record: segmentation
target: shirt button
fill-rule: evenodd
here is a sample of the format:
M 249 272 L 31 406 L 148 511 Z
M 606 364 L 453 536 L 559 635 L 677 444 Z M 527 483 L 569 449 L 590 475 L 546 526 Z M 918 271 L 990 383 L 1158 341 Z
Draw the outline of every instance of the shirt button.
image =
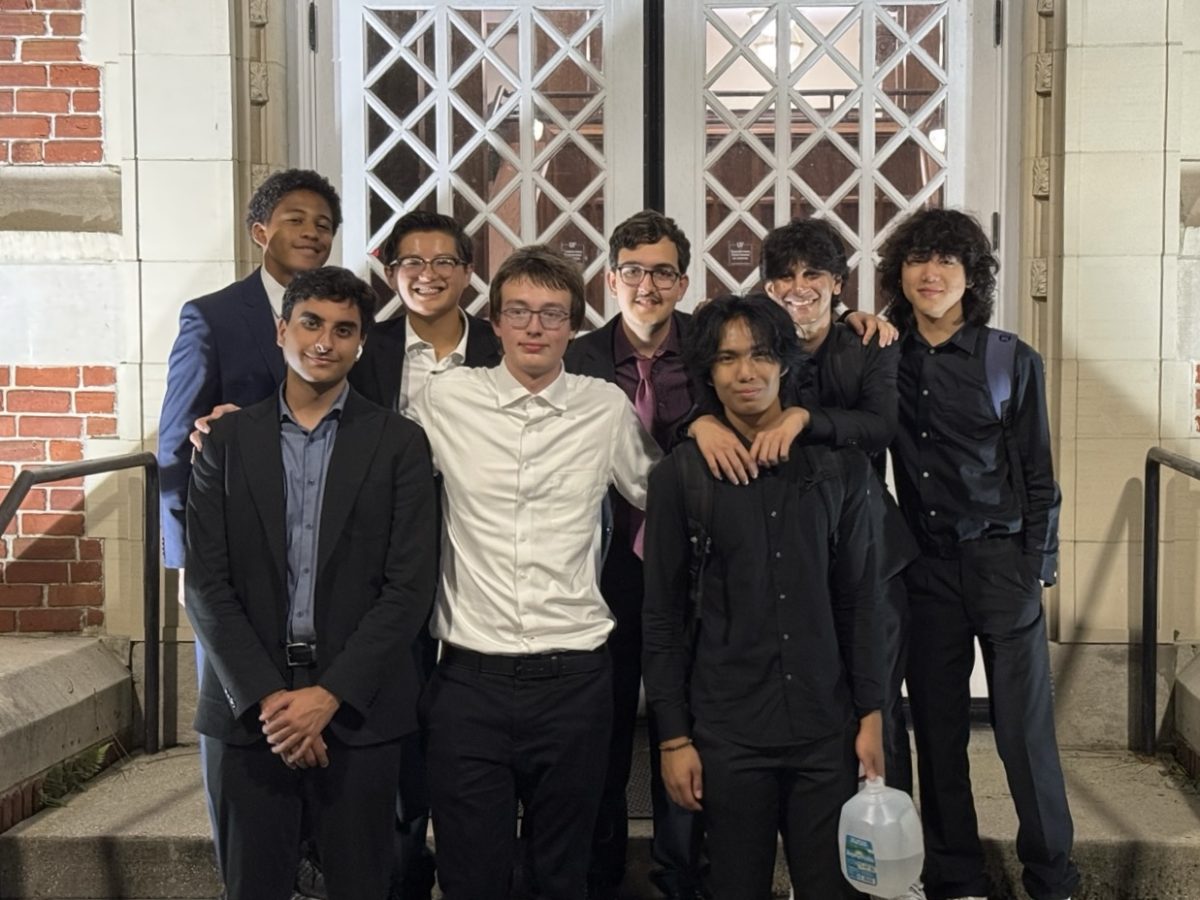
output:
M 311 523 L 307 523 L 305 526 L 306 530 L 312 530 L 313 527 Z
M 775 518 L 777 515 L 777 511 L 773 510 L 769 513 L 770 517 Z
M 927 352 L 931 355 L 934 355 L 936 351 L 934 351 L 936 350 L 932 348 Z
M 920 434 L 921 438 L 926 438 L 928 437 L 928 433 L 926 431 L 922 431 Z
M 930 517 L 936 517 L 937 513 L 936 510 L 930 510 L 929 513 Z
M 792 676 L 790 673 L 786 673 L 784 677 L 785 677 L 785 680 L 790 682 L 792 680 Z
M 303 567 L 302 572 L 304 574 L 308 574 L 311 570 L 307 567 Z
M 927 388 L 922 390 L 922 395 L 924 396 L 928 396 L 929 392 Z
M 927 471 L 923 471 L 925 472 L 922 472 L 922 477 L 925 478 L 929 478 L 931 474 Z
M 782 600 L 786 599 L 786 593 L 780 593 L 778 596 L 780 600 Z M 786 640 L 786 636 L 785 634 L 785 638 Z
M 315 479 L 308 479 L 307 484 L 311 486 L 315 484 Z
M 788 633 L 784 633 L 782 636 L 782 640 L 786 641 L 790 640 L 790 636 Z
M 775 558 L 779 559 L 782 555 L 780 551 L 776 551 L 774 555 L 775 555 Z

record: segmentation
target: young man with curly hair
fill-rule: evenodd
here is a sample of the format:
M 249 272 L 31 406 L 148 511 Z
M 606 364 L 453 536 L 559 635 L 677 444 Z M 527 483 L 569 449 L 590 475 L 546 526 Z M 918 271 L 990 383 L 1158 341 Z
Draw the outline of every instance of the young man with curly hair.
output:
M 899 427 L 892 451 L 899 502 L 922 553 L 906 572 L 911 620 L 907 681 L 918 753 L 918 772 L 926 847 L 925 886 L 931 900 L 982 898 L 989 893 L 968 772 L 970 677 L 978 637 L 988 677 L 993 729 L 1018 816 L 1017 853 L 1024 866 L 1023 886 L 1034 900 L 1064 900 L 1079 886 L 1079 874 L 1071 858 L 1073 829 L 1055 735 L 1051 678 L 1041 589 L 1056 579 L 1060 495 L 1053 474 L 1042 358 L 1028 345 L 986 326 L 993 310 L 998 263 L 978 222 L 960 211 L 921 210 L 899 225 L 883 247 L 880 276 L 891 319 L 903 333 L 898 377 Z

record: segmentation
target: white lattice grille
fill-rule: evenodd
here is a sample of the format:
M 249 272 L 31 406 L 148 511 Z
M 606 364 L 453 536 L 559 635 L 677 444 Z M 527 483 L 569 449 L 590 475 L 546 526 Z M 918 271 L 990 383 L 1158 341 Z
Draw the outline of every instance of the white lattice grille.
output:
M 950 98 L 947 59 L 951 2 L 868 2 L 832 4 L 767 3 L 755 5 L 704 4 L 705 63 L 702 84 L 705 129 L 703 155 L 703 282 L 705 295 L 748 290 L 757 285 L 758 242 L 767 231 L 797 216 L 824 215 L 838 227 L 851 251 L 852 276 L 846 294 L 862 308 L 874 309 L 874 253 L 901 214 L 921 206 L 944 203 L 949 161 L 946 153 Z
M 609 194 L 605 121 L 608 104 L 607 53 L 604 3 L 559 1 L 548 7 L 526 3 L 357 4 L 342 36 L 345 111 L 344 188 L 348 210 L 345 248 L 366 247 L 373 255 L 403 212 L 419 207 L 450 214 L 463 223 L 474 241 L 476 270 L 472 309 L 483 308 L 487 277 L 515 247 L 538 241 L 557 247 L 584 267 L 592 322 L 604 320 L 605 213 Z M 381 274 L 379 260 L 368 261 Z

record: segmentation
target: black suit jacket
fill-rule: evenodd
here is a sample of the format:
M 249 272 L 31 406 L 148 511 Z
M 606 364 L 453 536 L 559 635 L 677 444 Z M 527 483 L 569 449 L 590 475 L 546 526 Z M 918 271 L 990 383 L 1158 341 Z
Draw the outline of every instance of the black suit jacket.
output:
M 416 729 L 417 671 L 410 649 L 429 611 L 435 589 L 437 536 L 435 493 L 428 442 L 419 426 L 368 401 L 352 390 L 345 404 L 329 466 L 321 518 L 315 592 L 316 665 L 311 678 L 343 701 L 329 726 L 340 741 L 355 746 L 391 740 Z M 260 700 L 274 691 L 292 687 L 284 651 L 288 612 L 284 479 L 277 395 L 216 421 L 194 466 L 187 508 L 186 610 L 207 654 L 195 725 L 200 733 L 235 745 L 264 739 L 257 718 Z
M 377 324 L 369 331 L 362 357 L 352 369 L 349 380 L 354 387 L 370 400 L 390 409 L 396 409 L 402 382 L 403 367 L 405 360 L 405 314 Z M 499 364 L 501 357 L 500 344 L 490 324 L 476 317 L 467 315 L 467 340 L 464 365 L 470 367 L 491 367 Z
M 178 569 L 184 565 L 185 546 L 184 521 L 192 451 L 189 438 L 195 420 L 223 402 L 245 407 L 272 395 L 283 379 L 285 368 L 281 352 L 276 343 L 276 326 L 259 268 L 247 277 L 214 293 L 185 303 L 180 314 L 180 328 L 169 357 L 166 388 L 160 416 L 157 455 L 160 468 L 161 523 L 165 566 Z

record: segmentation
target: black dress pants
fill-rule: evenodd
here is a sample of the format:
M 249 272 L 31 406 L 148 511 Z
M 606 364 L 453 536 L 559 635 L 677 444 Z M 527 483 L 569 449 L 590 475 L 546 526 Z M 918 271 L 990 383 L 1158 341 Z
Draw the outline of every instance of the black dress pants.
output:
M 446 900 L 507 900 L 514 866 L 518 799 L 535 821 L 525 858 L 530 882 L 546 900 L 580 900 L 585 896 L 589 850 L 606 769 L 612 716 L 611 666 L 606 649 L 586 654 L 551 654 L 533 658 L 489 657 L 447 647 L 421 702 L 428 736 L 427 759 L 437 851 L 439 885 Z
M 842 875 L 838 855 L 838 825 L 842 806 L 856 791 L 858 762 L 853 749 L 857 728 L 856 721 L 842 734 L 792 747 L 767 749 L 747 747 L 716 737 L 697 725 L 693 736 L 703 769 L 703 813 L 710 866 L 709 885 L 715 900 L 766 900 L 770 898 L 778 834 L 781 834 L 796 900 L 834 900 L 860 897 Z
M 613 667 L 613 726 L 601 804 L 594 833 L 588 880 L 598 888 L 615 889 L 622 881 L 626 867 L 628 839 L 628 813 L 626 792 L 631 773 L 641 680 L 642 601 L 644 589 L 642 561 L 620 540 L 613 542 L 601 579 L 601 591 L 617 621 L 608 641 Z M 670 802 L 661 779 L 656 728 L 652 719 L 648 722 L 651 760 L 651 793 L 653 824 L 652 859 L 656 866 L 650 877 L 666 896 L 683 895 L 695 888 L 703 829 L 699 817 Z
M 391 869 L 394 794 L 388 787 L 396 783 L 400 759 L 400 741 L 361 747 L 346 746 L 326 734 L 330 763 L 329 768 L 289 769 L 263 740 L 242 747 L 202 735 L 208 794 L 219 838 L 216 843 L 227 900 L 291 900 L 299 859 L 302 822 L 310 823 L 320 856 L 328 900 L 385 900 Z
M 931 900 L 989 893 L 969 776 L 968 754 L 970 697 L 969 680 L 974 660 L 974 638 L 980 641 L 988 681 L 993 731 L 1019 821 L 1016 849 L 1024 868 L 1023 883 L 1033 900 L 1063 900 L 1078 887 L 1079 875 L 1070 857 L 1074 833 L 1055 736 L 1051 677 L 1041 589 L 1033 560 L 1024 556 L 1017 538 L 1000 538 L 961 543 L 961 559 L 920 558 L 907 569 L 911 623 L 907 680 L 918 754 L 918 769 L 926 854 L 924 881 Z

